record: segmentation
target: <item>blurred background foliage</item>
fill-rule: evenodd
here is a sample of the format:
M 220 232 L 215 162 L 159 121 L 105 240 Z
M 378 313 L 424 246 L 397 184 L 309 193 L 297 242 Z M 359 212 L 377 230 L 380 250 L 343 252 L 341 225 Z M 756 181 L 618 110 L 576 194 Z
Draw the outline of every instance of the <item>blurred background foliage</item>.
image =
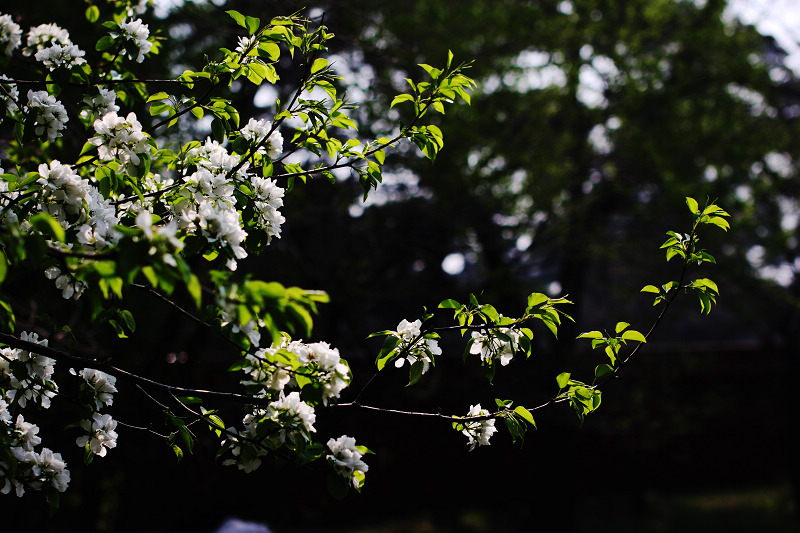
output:
M 331 50 L 351 100 L 363 102 L 356 114 L 362 135 L 386 133 L 386 108 L 408 78 L 422 77 L 417 63 L 443 64 L 450 49 L 458 60 L 476 60 L 469 74 L 480 84 L 469 106 L 453 106 L 438 120 L 446 142 L 434 165 L 401 145 L 387 160 L 386 183 L 363 204 L 358 183 L 344 175 L 335 186 L 322 179 L 298 186 L 286 200 L 283 237 L 246 266 L 260 277 L 330 292 L 332 300 L 316 323 L 315 336 L 337 346 L 355 369 L 354 392 L 367 381 L 378 346 L 365 336 L 422 314 L 422 307 L 475 292 L 508 316 L 520 312 L 530 291 L 569 295 L 578 326 L 566 325 L 557 342 L 546 331 L 537 331 L 537 355 L 503 370 L 488 390 L 478 367 L 446 355 L 415 389 L 405 389 L 403 371 L 383 373 L 363 400 L 386 407 L 463 412 L 471 400 L 492 406 L 495 396 L 535 405 L 555 393 L 554 376 L 563 369 L 587 376 L 599 358 L 573 340 L 580 331 L 609 328 L 620 319 L 645 332 L 656 315 L 649 297 L 637 293 L 644 284 L 662 284 L 678 274 L 658 250 L 666 230 L 689 227 L 683 197 L 711 198 L 733 215 L 731 232 L 706 235 L 705 244 L 720 266 L 705 273 L 719 284 L 722 298 L 710 317 L 700 317 L 697 302 L 682 302 L 619 384 L 608 388 L 602 408 L 580 427 L 567 408 L 541 414 L 523 447 L 512 447 L 506 434 L 488 447 L 468 454 L 461 435 L 439 422 L 338 411 L 320 417 L 319 432 L 348 433 L 374 450 L 364 494 L 338 502 L 326 495 L 323 471 L 269 463 L 250 476 L 217 465 L 210 442 L 176 466 L 168 448 L 146 434 L 121 430 L 120 447 L 82 472 L 77 469 L 59 515 L 37 527 L 42 531 L 212 531 L 229 515 L 268 523 L 276 531 L 795 531 L 799 472 L 793 448 L 799 423 L 793 396 L 800 337 L 797 225 L 799 220 L 800 86 L 778 43 L 728 15 L 725 1 L 623 0 L 524 1 L 520 0 L 233 1 L 162 3 L 163 53 L 140 65 L 142 78 L 159 78 L 198 67 L 221 46 L 233 47 L 238 31 L 223 12 L 228 8 L 265 19 L 303 9 L 337 34 Z M 235 354 L 199 334 L 194 325 L 141 301 L 137 336 L 115 351 L 128 367 L 177 384 L 235 388 L 225 369 Z M 275 95 L 287 99 L 298 67 L 287 62 L 275 89 L 233 84 L 231 95 L 242 116 L 271 116 Z M 3 10 L 20 15 L 24 27 L 53 21 L 72 30 L 86 26 L 74 4 L 15 1 Z M 20 287 L 19 295 L 64 321 L 72 312 L 50 295 L 32 294 Z M 25 524 L 39 502 L 5 497 L 0 504 Z M 136 420 L 141 405 L 120 395 L 114 418 Z M 445 353 L 461 354 L 457 339 L 444 340 Z M 66 436 L 61 451 L 75 444 Z

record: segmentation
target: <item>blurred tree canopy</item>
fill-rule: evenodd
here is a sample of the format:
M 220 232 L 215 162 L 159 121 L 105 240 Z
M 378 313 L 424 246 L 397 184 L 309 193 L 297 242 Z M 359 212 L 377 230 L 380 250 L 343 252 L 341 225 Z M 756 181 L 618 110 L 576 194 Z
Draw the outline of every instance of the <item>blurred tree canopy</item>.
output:
M 318 256 L 337 259 L 322 264 L 297 249 L 299 271 L 333 287 L 347 279 L 348 292 L 333 301 L 358 313 L 377 302 L 415 291 L 430 295 L 430 303 L 453 288 L 488 291 L 491 297 L 513 304 L 521 288 L 568 292 L 585 313 L 598 313 L 592 287 L 618 287 L 621 306 L 628 306 L 628 276 L 644 280 L 659 263 L 627 265 L 626 254 L 663 233 L 672 207 L 686 195 L 714 198 L 736 215 L 735 236 L 726 238 L 726 307 L 740 315 L 733 323 L 747 324 L 737 333 L 784 345 L 791 340 L 799 287 L 796 272 L 798 114 L 797 76 L 783 64 L 785 54 L 771 39 L 727 16 L 725 1 L 529 1 L 345 2 L 335 0 L 307 5 L 288 1 L 265 3 L 241 0 L 218 5 L 187 2 L 169 14 L 170 38 L 186 41 L 177 57 L 163 57 L 164 69 L 192 63 L 192 58 L 213 51 L 226 36 L 214 30 L 224 8 L 269 15 L 309 7 L 307 13 L 323 18 L 338 33 L 338 66 L 357 75 L 349 91 L 373 104 L 362 107 L 363 127 L 382 127 L 375 111 L 405 89 L 404 78 L 419 71 L 418 63 L 436 63 L 452 50 L 456 57 L 476 59 L 470 74 L 481 82 L 472 106 L 456 108 L 440 121 L 448 143 L 435 165 L 419 158 L 394 157 L 394 177 L 367 207 L 358 205 L 356 183 L 350 197 L 320 183 L 309 186 L 306 194 L 330 197 L 326 207 L 334 212 L 349 208 L 356 217 L 319 235 L 310 234 L 316 217 L 306 217 L 308 228 L 293 228 L 306 249 Z M 347 233 L 372 234 L 370 250 L 349 250 Z M 439 266 L 451 253 L 450 264 L 464 270 L 449 276 Z M 255 88 L 241 89 L 242 102 L 253 99 Z M 312 202 L 319 220 L 334 220 Z M 754 308 L 768 320 L 751 321 Z M 728 333 L 716 332 L 714 338 L 728 338 Z
M 434 164 L 398 151 L 387 159 L 387 184 L 363 206 L 358 183 L 336 188 L 321 180 L 300 186 L 286 205 L 294 214 L 281 239 L 261 260 L 268 275 L 285 284 L 314 285 L 331 293 L 330 311 L 319 320 L 316 334 L 362 356 L 365 368 L 374 357 L 364 339 L 369 332 L 388 327 L 453 294 L 484 291 L 498 309 L 519 307 L 522 296 L 533 290 L 568 293 L 577 306 L 571 314 L 594 327 L 609 327 L 618 318 L 646 312 L 648 299 L 630 297 L 642 286 L 667 275 L 661 254 L 653 249 L 652 262 L 626 260 L 632 250 L 651 249 L 669 226 L 685 196 L 715 200 L 733 215 L 732 231 L 708 247 L 724 245 L 717 281 L 723 292 L 713 324 L 676 323 L 662 338 L 729 340 L 757 339 L 788 354 L 797 353 L 800 292 L 797 228 L 799 215 L 800 95 L 797 76 L 784 65 L 785 54 L 774 41 L 725 16 L 725 1 L 627 0 L 568 0 L 557 2 L 510 0 L 374 0 L 370 2 L 229 0 L 226 4 L 186 2 L 164 14 L 174 55 L 162 55 L 143 65 L 142 77 L 175 74 L 200 63 L 200 57 L 235 42 L 235 28 L 219 25 L 227 8 L 265 18 L 305 9 L 310 16 L 322 17 L 335 34 L 336 67 L 352 72 L 354 100 L 368 102 L 360 111 L 362 128 L 381 128 L 376 109 L 386 107 L 421 63 L 440 64 L 450 49 L 458 59 L 476 59 L 469 74 L 480 83 L 470 106 L 455 107 L 440 119 L 446 145 Z M 79 26 L 81 13 L 63 2 L 39 2 L 14 6 L 31 23 L 74 19 Z M 237 108 L 259 112 L 256 87 L 234 85 Z M 554 353 L 572 352 L 574 335 L 565 327 L 560 343 L 546 347 Z M 293 73 L 288 69 L 276 91 L 289 94 Z M 598 288 L 615 296 L 610 305 L 599 300 Z M 527 466 L 526 474 L 535 475 L 537 466 Z

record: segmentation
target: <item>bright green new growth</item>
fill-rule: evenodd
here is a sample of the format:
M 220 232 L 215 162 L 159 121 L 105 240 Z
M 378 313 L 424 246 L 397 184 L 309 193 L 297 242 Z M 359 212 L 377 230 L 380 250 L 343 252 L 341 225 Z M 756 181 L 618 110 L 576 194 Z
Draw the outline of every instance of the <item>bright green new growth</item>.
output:
M 455 64 L 449 52 L 443 69 L 422 63 L 426 81 L 406 80 L 411 91 L 395 97 L 390 105 L 408 114 L 387 137 L 360 139 L 356 122 L 347 114 L 358 105 L 339 97 L 336 85 L 341 79 L 324 56 L 331 32 L 299 15 L 262 20 L 229 10 L 228 15 L 246 33 L 233 50 L 224 47 L 199 70 L 187 70 L 173 80 L 159 80 L 157 91 L 135 75 L 135 64 L 159 50 L 160 42 L 129 20 L 129 1 L 87 7 L 86 19 L 109 30 L 93 44 L 101 59 L 48 69 L 29 61 L 30 72 L 45 89 L 37 98 L 56 97 L 77 87 L 90 91 L 112 85 L 123 113 L 88 111 L 74 128 L 49 139 L 22 96 L 6 109 L 2 127 L 12 128 L 0 178 L 0 286 L 24 271 L 44 271 L 43 282 L 60 290 L 66 301 L 82 298 L 93 322 L 74 331 L 41 314 L 38 319 L 50 333 L 66 332 L 78 343 L 93 328 L 109 327 L 122 340 L 137 333 L 137 318 L 130 303 L 136 293 L 145 294 L 228 342 L 235 355 L 228 370 L 242 378 L 236 391 L 207 390 L 204 386 L 178 387 L 129 372 L 109 355 L 92 359 L 48 346 L 48 340 L 17 330 L 15 315 L 28 309 L 15 309 L 7 292 L 0 292 L 0 399 L 0 445 L 0 488 L 19 494 L 42 487 L 54 507 L 70 478 L 59 454 L 61 470 L 42 473 L 42 456 L 13 424 L 33 404 L 45 409 L 70 387 L 79 391 L 74 421 L 67 429 L 85 432 L 77 440 L 86 464 L 116 446 L 115 422 L 106 413 L 117 377 L 134 384 L 157 408 L 164 421 L 160 438 L 178 459 L 193 451 L 201 429 L 219 441 L 219 460 L 250 473 L 268 456 L 290 456 L 299 466 L 322 459 L 330 464 L 329 488 L 337 496 L 363 487 L 368 468 L 362 457 L 372 452 L 347 435 L 326 441 L 315 433 L 316 416 L 328 409 L 345 407 L 443 419 L 468 438 L 469 446 L 488 445 L 498 418 L 503 420 L 513 441 L 522 441 L 529 425 L 536 427 L 533 411 L 568 402 L 581 420 L 600 406 L 602 387 L 621 371 L 655 327 L 645 335 L 618 321 L 612 334 L 594 331 L 579 335 L 603 349 L 609 362 L 598 365 L 591 385 L 574 379 L 568 371 L 556 376 L 558 390 L 549 402 L 527 408 L 522 400 L 496 399 L 493 411 L 472 404 L 467 416 L 401 411 L 368 405 L 359 400 L 372 379 L 346 403 L 339 399 L 354 377 L 347 361 L 326 342 L 308 343 L 318 305 L 329 302 L 327 294 L 235 273 L 238 262 L 263 251 L 280 233 L 284 195 L 317 175 L 336 183 L 333 170 L 346 169 L 359 180 L 365 197 L 380 184 L 388 149 L 408 139 L 432 162 L 444 145 L 442 130 L 423 120 L 431 109 L 441 114 L 458 99 L 469 104 L 474 81 L 464 74 L 470 63 Z M 463 359 L 477 358 L 490 383 L 499 370 L 533 356 L 534 329 L 543 326 L 556 337 L 569 300 L 532 292 L 523 309 L 508 317 L 470 293 L 467 304 L 448 298 L 418 320 L 370 335 L 386 337 L 376 357 L 377 372 L 387 372 L 387 364 L 409 365 L 408 387 L 417 384 L 443 354 L 438 341 L 450 333 L 464 341 Z M 713 203 L 702 208 L 690 197 L 686 200 L 694 220 L 690 233 L 667 232 L 666 256 L 683 260 L 679 281 L 644 287 L 663 308 L 656 325 L 679 292 L 696 294 L 706 315 L 718 296 L 718 286 L 705 277 L 684 283 L 687 269 L 715 259 L 697 246 L 699 230 L 706 224 L 728 230 L 727 213 Z M 259 85 L 279 82 L 278 61 L 287 57 L 301 65 L 302 75 L 289 102 L 276 101 L 271 122 L 242 116 L 223 92 L 236 81 Z M 65 379 L 59 388 L 53 375 L 56 362 L 78 369 L 80 385 Z M 182 137 L 205 117 L 210 117 L 211 139 L 205 142 Z M 0 83 L 0 96 L 9 97 L 24 83 L 8 77 Z M 223 422 L 222 402 L 236 404 L 238 421 Z M 151 116 L 149 128 L 140 125 L 130 107 Z M 103 211 L 109 217 L 103 235 L 95 221 Z M 306 163 L 289 162 L 300 151 L 313 156 Z M 35 145 L 42 153 L 31 155 L 25 145 Z M 281 131 L 292 133 L 285 144 Z

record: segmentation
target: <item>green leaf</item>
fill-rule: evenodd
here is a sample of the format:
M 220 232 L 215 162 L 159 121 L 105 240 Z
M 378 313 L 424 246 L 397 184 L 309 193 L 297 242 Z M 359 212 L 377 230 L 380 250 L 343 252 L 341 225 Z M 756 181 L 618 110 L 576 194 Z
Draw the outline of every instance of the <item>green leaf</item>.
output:
M 244 16 L 237 11 L 233 10 L 229 10 L 225 12 L 239 25 L 246 28 L 246 20 Z
M 606 338 L 605 337 L 602 332 L 594 330 L 596 331 L 594 331 L 582 333 L 576 338 L 602 339 Z
M 328 66 L 328 61 L 323 58 L 317 58 L 313 63 L 310 71 L 312 75 L 322 70 Z
M 543 304 L 549 301 L 549 297 L 547 295 L 540 293 L 533 293 L 528 296 L 527 301 L 527 306 L 529 312 L 534 308 Z
M 0 248 L 0 285 L 5 279 L 7 274 L 8 268 L 8 264 L 6 256 Z
M 566 387 L 569 382 L 571 375 L 569 372 L 563 372 L 556 377 L 556 380 L 560 390 Z
M 195 274 L 190 274 L 189 278 L 186 282 L 187 289 L 193 300 L 197 309 L 200 309 L 202 300 L 202 287 L 198 278 Z
M 94 5 L 90 5 L 85 12 L 85 16 L 88 22 L 95 23 L 99 18 L 100 12 L 98 7 Z
M 615 332 L 618 334 L 626 329 L 630 324 L 626 322 L 618 322 L 615 328 Z
M 530 424 L 536 429 L 536 424 L 532 415 L 524 406 L 517 406 L 514 410 L 514 412 Z
M 640 292 L 652 293 L 656 294 L 660 294 L 660 291 L 656 286 L 652 285 L 647 285 L 640 290 Z
M 34 229 L 50 236 L 54 241 L 65 242 L 65 230 L 51 215 L 45 212 L 40 212 L 30 217 L 29 221 Z
M 424 363 L 418 360 L 412 364 L 409 373 L 409 381 L 407 386 L 412 386 L 416 384 L 422 376 L 424 367 Z
M 397 354 L 394 350 L 400 342 L 400 338 L 390 335 L 385 339 L 376 361 L 376 364 L 379 371 L 383 369 L 385 365 L 397 356 Z
M 254 34 L 258 31 L 260 24 L 260 19 L 249 16 L 245 16 L 245 27 L 250 35 Z
M 280 57 L 280 48 L 277 43 L 269 42 L 263 42 L 259 44 L 259 49 L 263 51 L 271 61 L 277 61 Z
M 182 449 L 177 445 L 173 443 L 171 445 L 172 449 L 175 454 L 178 461 L 181 461 L 184 455 Z
M 443 72 L 442 71 L 436 68 L 426 64 L 419 64 L 419 66 L 423 68 L 431 77 L 433 80 L 437 80 L 441 74 Z
M 161 100 L 170 98 L 170 95 L 168 93 L 161 91 L 162 92 L 158 92 L 151 95 L 147 98 L 146 102 L 151 102 L 155 100 Z
M 601 364 L 595 367 L 595 377 L 598 378 L 613 372 L 614 368 L 608 364 Z
M 390 108 L 393 108 L 396 104 L 407 101 L 415 101 L 415 98 L 410 94 L 402 94 L 395 96 L 390 105 Z
M 446 299 L 439 303 L 438 308 L 443 309 L 460 309 L 463 305 L 452 299 Z
M 211 124 L 212 134 L 215 140 L 221 143 L 225 140 L 225 126 L 219 118 L 214 118 Z
M 114 38 L 110 35 L 105 35 L 98 40 L 95 46 L 97 51 L 104 51 L 110 48 L 114 45 Z
M 690 197 L 686 197 L 686 203 L 692 213 L 696 215 L 700 215 L 699 205 L 697 201 L 694 199 Z
M 622 334 L 621 338 L 625 340 L 637 341 L 638 342 L 645 343 L 647 342 L 646 338 L 643 334 L 638 331 L 634 330 L 627 330 Z

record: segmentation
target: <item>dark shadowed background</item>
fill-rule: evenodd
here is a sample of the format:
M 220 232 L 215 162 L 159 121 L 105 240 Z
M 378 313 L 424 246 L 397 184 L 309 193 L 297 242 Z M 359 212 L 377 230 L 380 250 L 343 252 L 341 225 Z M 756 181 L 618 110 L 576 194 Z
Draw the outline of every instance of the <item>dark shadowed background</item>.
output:
M 283 234 L 262 257 L 241 264 L 264 279 L 328 291 L 332 298 L 315 323 L 315 338 L 338 347 L 356 374 L 348 400 L 371 378 L 380 341 L 366 336 L 418 317 L 446 297 L 464 301 L 472 291 L 511 317 L 523 310 L 528 293 L 568 294 L 578 326 L 566 324 L 558 340 L 537 329 L 535 356 L 503 369 L 489 387 L 475 361 L 462 362 L 459 338 L 442 339 L 445 354 L 415 388 L 407 388 L 404 370 L 386 369 L 364 393 L 363 401 L 390 408 L 465 413 L 471 401 L 492 407 L 496 397 L 536 406 L 556 393 L 555 375 L 566 370 L 588 378 L 601 356 L 574 339 L 581 331 L 612 328 L 621 319 L 646 332 L 658 312 L 638 289 L 678 276 L 659 249 L 668 229 L 689 229 L 684 196 L 714 200 L 732 214 L 732 231 L 710 231 L 703 242 L 719 264 L 698 274 L 716 280 L 722 295 L 710 317 L 701 316 L 697 301 L 681 300 L 632 365 L 604 393 L 602 407 L 581 425 L 566 406 L 535 413 L 538 426 L 518 447 L 501 431 L 488 446 L 468 453 L 465 437 L 440 421 L 339 409 L 317 414 L 319 435 L 351 434 L 374 451 L 364 491 L 337 501 L 326 493 L 324 464 L 301 468 L 275 460 L 248 476 L 215 460 L 214 440 L 204 440 L 178 464 L 167 445 L 146 433 L 119 428 L 119 446 L 86 468 L 71 468 L 73 481 L 55 518 L 37 498 L 0 497 L 0 507 L 10 531 L 213 532 L 230 516 L 268 524 L 275 533 L 323 532 L 580 531 L 611 532 L 796 531 L 800 470 L 794 452 L 798 423 L 794 379 L 798 370 L 798 189 L 800 86 L 777 42 L 725 15 L 724 1 L 620 0 L 523 1 L 519 0 L 293 1 L 231 0 L 224 5 L 188 3 L 149 23 L 163 27 L 164 53 L 142 64 L 141 77 L 162 77 L 200 66 L 204 55 L 235 44 L 238 29 L 223 12 L 230 8 L 265 19 L 304 8 L 338 35 L 331 48 L 353 99 L 365 102 L 357 112 L 361 135 L 383 134 L 385 110 L 407 77 L 422 77 L 418 62 L 441 66 L 451 49 L 457 60 L 476 60 L 469 74 L 479 82 L 470 106 L 453 106 L 438 120 L 446 143 L 434 165 L 402 148 L 389 156 L 385 186 L 362 205 L 358 182 L 343 176 L 335 186 L 322 179 L 299 186 L 285 200 Z M 237 355 L 185 320 L 142 299 L 137 316 L 139 334 L 122 343 L 99 329 L 91 348 L 116 354 L 120 365 L 171 383 L 235 391 L 238 378 L 225 372 Z M 83 11 L 65 2 L 13 2 L 1 10 L 20 15 L 24 27 L 55 21 L 79 39 Z M 276 91 L 235 84 L 233 95 L 242 116 L 270 116 L 269 96 L 290 94 L 298 73 L 287 63 Z M 30 302 L 29 325 L 42 310 L 62 321 L 81 320 L 81 313 L 51 294 L 34 294 L 22 278 L 15 287 L 18 303 Z M 134 423 L 159 414 L 123 383 L 111 414 Z M 79 457 L 72 433 L 50 427 L 52 448 Z M 87 28 L 85 50 L 97 39 Z

